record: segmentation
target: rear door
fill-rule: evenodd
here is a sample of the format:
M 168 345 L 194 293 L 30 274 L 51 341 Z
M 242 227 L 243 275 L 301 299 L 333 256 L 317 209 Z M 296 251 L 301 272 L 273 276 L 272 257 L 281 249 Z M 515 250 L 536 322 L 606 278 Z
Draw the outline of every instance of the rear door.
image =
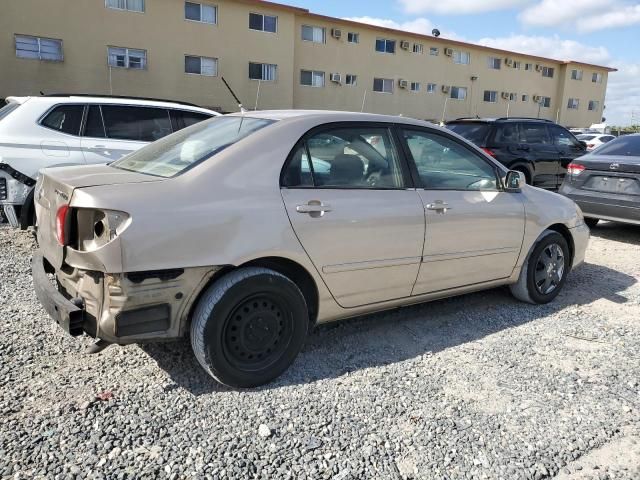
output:
M 418 193 L 410 187 L 409 176 L 390 127 L 384 124 L 347 123 L 316 130 L 304 137 L 295 149 L 283 174 L 281 193 L 293 228 L 301 243 L 338 304 L 347 308 L 410 296 L 417 276 L 422 254 L 425 227 L 424 210 Z
M 39 149 L 48 159 L 47 163 L 41 166 L 83 164 L 85 160 L 80 150 L 80 130 L 85 106 L 81 104 L 62 104 L 54 107 L 46 113 L 39 123 L 41 128 L 38 134 Z
M 559 161 L 557 169 L 557 187 L 560 186 L 566 174 L 568 165 L 574 160 L 586 153 L 586 147 L 579 141 L 567 130 L 557 125 L 547 125 L 554 144 L 559 156 Z
M 511 275 L 519 256 L 524 234 L 524 208 L 521 194 L 502 192 L 495 165 L 456 139 L 437 131 L 407 127 L 401 131 L 422 189 L 418 190 L 424 204 L 426 221 L 423 260 L 413 294 L 418 295 L 506 278 Z
M 160 139 L 172 132 L 171 122 L 168 110 L 163 108 L 137 106 L 111 105 L 91 105 L 88 111 L 82 143 L 82 149 L 87 163 L 109 163 L 143 147 L 150 142 Z
M 522 122 L 520 127 L 522 142 L 522 148 L 526 149 L 534 167 L 534 173 L 532 182 L 534 186 L 553 189 L 557 187 L 557 183 L 559 166 L 559 153 L 552 141 L 546 126 L 543 122 Z

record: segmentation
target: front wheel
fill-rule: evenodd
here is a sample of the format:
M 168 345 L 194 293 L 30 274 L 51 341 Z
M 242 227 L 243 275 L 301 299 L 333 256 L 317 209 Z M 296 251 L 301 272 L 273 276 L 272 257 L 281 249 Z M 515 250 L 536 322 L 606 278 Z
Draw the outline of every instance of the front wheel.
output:
M 541 238 L 535 246 L 521 272 L 518 282 L 510 287 L 512 294 L 520 300 L 535 304 L 543 304 L 551 302 L 560 292 L 564 285 L 571 265 L 570 252 L 565 238 L 557 232 L 551 232 Z
M 298 287 L 288 278 L 272 270 L 256 267 L 237 269 L 224 276 L 208 288 L 202 296 L 195 310 L 191 327 L 191 344 L 197 360 L 206 371 L 222 384 L 237 388 L 250 388 L 265 384 L 282 374 L 293 362 L 302 347 L 307 335 L 309 323 L 308 311 L 305 299 Z

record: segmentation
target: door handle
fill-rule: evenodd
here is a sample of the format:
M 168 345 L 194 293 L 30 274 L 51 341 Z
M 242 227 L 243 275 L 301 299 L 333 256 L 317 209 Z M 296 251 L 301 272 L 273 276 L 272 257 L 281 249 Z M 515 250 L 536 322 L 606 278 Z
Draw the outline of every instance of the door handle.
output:
M 437 200 L 433 203 L 427 204 L 426 207 L 427 210 L 432 210 L 443 214 L 452 209 L 453 208 L 449 206 L 449 204 L 441 200 Z
M 333 211 L 329 204 L 328 205 L 316 200 L 312 200 L 305 204 L 296 206 L 296 210 L 298 213 L 309 214 L 311 217 L 316 218 L 324 216 L 325 213 Z

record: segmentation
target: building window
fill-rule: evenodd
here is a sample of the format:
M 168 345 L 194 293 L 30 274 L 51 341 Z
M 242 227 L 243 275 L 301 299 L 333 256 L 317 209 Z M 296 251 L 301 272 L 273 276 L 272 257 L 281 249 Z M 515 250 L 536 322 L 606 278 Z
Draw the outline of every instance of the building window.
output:
M 497 101 L 497 91 L 486 91 L 485 89 L 484 94 L 484 101 L 487 102 L 492 103 L 496 103 Z
M 15 35 L 15 40 L 16 56 L 19 58 L 34 59 L 50 61 L 63 61 L 62 40 L 44 38 L 31 36 Z
M 501 58 L 493 57 L 488 57 L 488 67 L 491 69 L 501 69 Z
M 529 99 L 529 95 L 525 94 L 523 94 L 521 98 L 523 102 L 527 102 Z
M 249 13 L 249 29 L 253 30 L 273 33 L 277 33 L 277 17 L 275 16 L 266 15 L 254 13 Z
M 393 79 L 374 78 L 373 87 L 373 91 L 377 92 L 388 93 L 393 93 L 393 89 L 394 83 Z
M 428 83 L 427 86 L 426 92 L 429 93 L 435 93 L 437 88 L 437 84 L 433 83 Z
M 357 75 L 350 74 L 346 74 L 345 80 L 345 84 L 349 86 L 356 86 L 357 84 Z
M 542 72 L 542 76 L 545 77 L 549 78 L 553 78 L 554 74 L 554 68 L 552 67 L 543 67 Z
M 439 48 L 437 47 L 430 47 L 430 55 L 434 56 L 438 56 L 439 54 Z
M 602 83 L 603 77 L 604 76 L 600 73 L 593 73 L 592 76 L 592 82 L 595 83 Z
M 470 54 L 467 52 L 458 51 L 454 51 L 453 54 L 453 59 L 454 63 L 459 64 L 469 64 L 470 62 Z
M 106 0 L 105 4 L 107 8 L 113 9 L 124 10 L 135 12 L 145 12 L 145 4 L 144 0 Z
M 521 68 L 521 62 L 519 61 L 514 61 L 513 64 L 513 68 L 520 70 Z
M 467 95 L 467 88 L 465 87 L 460 87 L 452 86 L 450 90 L 450 96 L 452 99 L 465 100 Z
M 584 71 L 575 69 L 571 71 L 571 79 L 574 80 L 582 80 L 583 76 L 583 72 Z
M 570 109 L 576 109 L 576 111 L 579 107 L 579 99 L 573 98 L 569 98 L 568 101 L 567 108 Z
M 419 92 L 421 87 L 421 86 L 420 82 L 411 82 L 410 85 L 410 91 L 415 92 Z
M 273 64 L 258 63 L 250 62 L 249 65 L 249 79 L 255 80 L 268 81 L 277 81 L 277 65 Z
M 189 2 L 185 2 L 185 19 L 193 21 L 211 24 L 217 24 L 217 7 L 215 6 Z
M 423 45 L 421 44 L 414 43 L 413 46 L 413 53 L 420 54 L 422 54 L 424 49 Z
M 324 28 L 312 26 L 302 25 L 302 40 L 317 43 L 326 43 L 326 29 Z
M 600 107 L 599 108 L 600 101 L 590 100 L 588 104 L 588 110 L 591 111 L 598 111 Z
M 542 107 L 549 108 L 551 104 L 551 98 L 549 97 L 541 97 L 539 102 Z
M 320 71 L 301 70 L 301 78 L 300 82 L 302 86 L 324 87 L 325 83 L 325 73 Z
M 358 44 L 359 42 L 359 33 L 352 32 L 348 32 L 347 39 L 348 43 Z
M 517 101 L 518 97 L 517 93 L 510 93 L 509 96 L 509 101 Z
M 531 63 L 525 63 L 525 71 L 532 71 L 533 69 L 533 64 Z
M 375 51 L 382 53 L 391 53 L 391 54 L 395 53 L 395 48 L 396 42 L 395 40 L 391 40 L 379 38 L 376 41 Z
M 145 69 L 147 62 L 147 54 L 146 50 L 115 47 L 108 47 L 108 65 L 112 67 L 116 67 L 134 69 Z
M 217 59 L 214 58 L 185 55 L 185 73 L 207 76 L 217 76 Z

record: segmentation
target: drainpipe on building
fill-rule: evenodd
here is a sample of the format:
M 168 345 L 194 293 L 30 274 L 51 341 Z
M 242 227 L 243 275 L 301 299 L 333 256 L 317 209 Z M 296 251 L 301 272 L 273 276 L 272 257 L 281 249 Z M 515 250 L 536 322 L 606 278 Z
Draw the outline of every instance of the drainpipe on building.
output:
M 447 105 L 448 103 L 449 96 L 447 93 L 447 95 L 445 98 L 445 99 L 442 116 L 440 125 L 443 126 L 444 126 L 445 121 L 445 117 Z

